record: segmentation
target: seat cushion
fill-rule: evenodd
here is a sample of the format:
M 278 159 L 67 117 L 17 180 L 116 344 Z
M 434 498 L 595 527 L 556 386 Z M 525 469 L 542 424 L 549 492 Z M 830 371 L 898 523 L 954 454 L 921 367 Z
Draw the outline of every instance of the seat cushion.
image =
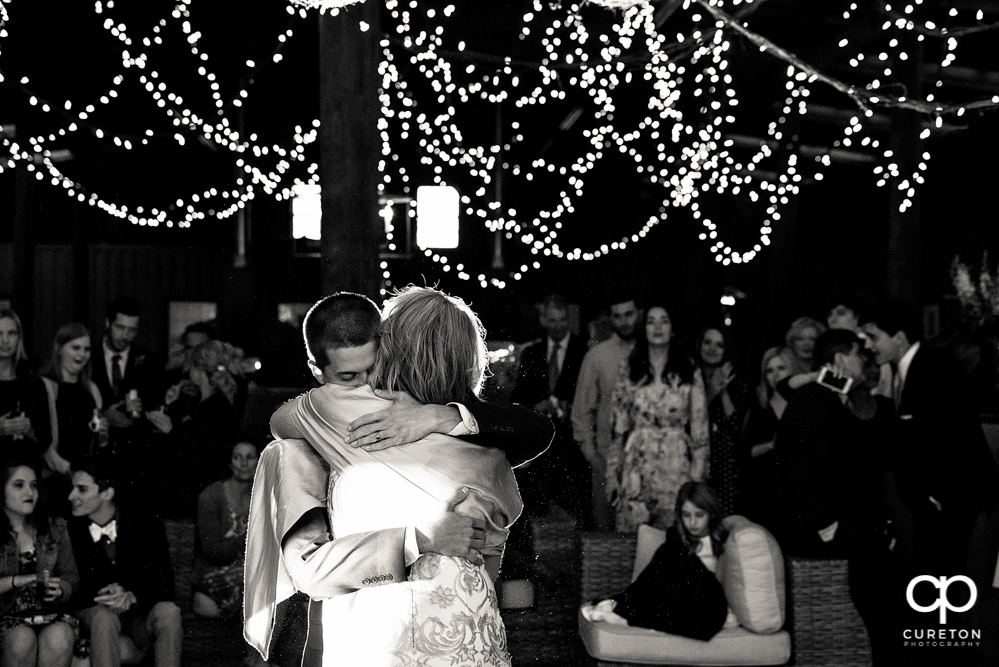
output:
M 589 622 L 579 612 L 578 619 L 579 633 L 589 655 L 600 660 L 660 665 L 781 665 L 787 662 L 791 654 L 790 636 L 784 631 L 766 635 L 757 634 L 740 627 L 723 629 L 710 640 L 706 642 L 647 629 L 614 625 L 604 622 Z
M 763 527 L 739 515 L 734 515 L 724 519 L 729 532 L 724 552 L 719 558 L 716 574 L 721 582 L 729 605 L 743 627 L 753 632 L 765 634 L 778 632 L 783 626 L 785 619 L 785 578 L 782 554 L 774 537 Z

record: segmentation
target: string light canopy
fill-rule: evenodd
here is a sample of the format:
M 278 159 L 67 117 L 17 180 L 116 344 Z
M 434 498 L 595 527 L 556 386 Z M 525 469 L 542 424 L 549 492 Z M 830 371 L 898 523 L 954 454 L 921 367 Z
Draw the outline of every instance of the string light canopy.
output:
M 588 0 L 590 4 L 596 5 L 610 9 L 627 9 L 640 4 L 648 4 L 650 0 Z
M 347 6 L 363 2 L 366 0 L 288 0 L 293 5 L 310 9 L 317 9 L 321 12 L 332 10 L 338 10 Z
M 642 241 L 659 224 L 682 210 L 701 225 L 700 239 L 722 265 L 749 263 L 765 249 L 787 206 L 806 180 L 819 181 L 838 154 L 863 151 L 880 187 L 893 186 L 905 194 L 899 210 L 906 211 L 926 175 L 930 152 L 923 150 L 916 170 L 904 173 L 898 156 L 879 143 L 875 112 L 893 108 L 912 109 L 926 120 L 910 140 L 917 144 L 974 114 L 999 107 L 999 95 L 944 104 L 944 76 L 925 97 L 910 97 L 892 78 L 908 59 L 903 36 L 942 43 L 939 72 L 955 66 L 960 38 L 995 28 L 981 11 L 951 9 L 943 15 L 919 0 L 900 8 L 882 2 L 884 47 L 859 50 L 845 37 L 837 43 L 856 75 L 854 84 L 840 81 L 750 29 L 750 16 L 766 0 L 686 0 L 669 4 L 674 15 L 663 22 L 649 1 L 582 0 L 552 4 L 535 0 L 521 18 L 519 58 L 480 51 L 455 23 L 456 5 L 428 7 L 417 0 L 383 0 L 391 20 L 381 41 L 380 195 L 413 195 L 419 185 L 458 186 L 462 215 L 506 239 L 518 250 L 508 272 L 474 272 L 429 247 L 424 255 L 444 272 L 487 286 L 503 287 L 551 261 L 591 261 Z M 289 142 L 264 144 L 252 133 L 238 132 L 230 112 L 253 101 L 248 86 L 224 96 L 187 2 L 177 2 L 169 16 L 142 35 L 113 16 L 114 2 L 94 3 L 106 33 L 120 42 L 122 70 L 94 103 L 43 99 L 16 75 L 0 71 L 0 76 L 20 85 L 33 109 L 66 120 L 60 131 L 18 142 L 2 139 L 9 159 L 0 161 L 0 170 L 21 161 L 73 197 L 141 225 L 177 225 L 228 217 L 262 194 L 286 200 L 295 185 L 319 183 L 313 147 L 320 121 L 296 128 Z M 162 207 L 129 207 L 93 193 L 66 176 L 47 156 L 67 133 L 84 131 L 129 150 L 158 139 L 182 146 L 205 139 L 230 152 L 240 173 L 235 183 L 178 196 L 170 214 Z M 647 212 L 634 212 L 634 222 L 605 226 L 580 246 L 569 242 L 585 196 L 602 185 L 601 170 L 616 169 L 622 162 L 663 195 Z M 736 44 L 784 62 L 783 101 L 760 126 L 746 125 L 766 115 L 766 104 L 755 104 L 749 117 L 732 65 Z M 114 103 L 125 79 L 139 82 L 174 130 L 130 135 L 98 122 L 100 106 Z M 172 21 L 198 63 L 196 75 L 211 90 L 210 100 L 186 100 L 153 66 Z M 856 110 L 841 122 L 838 138 L 818 146 L 804 147 L 789 128 L 809 116 L 818 87 L 841 94 Z M 754 239 L 738 238 L 711 214 L 711 198 L 741 197 L 761 206 Z M 540 109 L 565 115 L 555 134 L 572 135 L 571 150 L 548 154 L 538 151 L 553 132 L 532 122 Z M 493 141 L 481 137 L 482 111 L 503 105 L 502 129 Z M 305 17 L 307 7 L 337 12 L 346 2 L 303 0 L 287 7 L 290 17 Z M 290 26 L 280 34 L 268 64 L 281 64 L 280 47 L 295 34 Z M 10 0 L 2 0 L 0 46 L 8 28 Z M 526 193 L 516 202 L 498 193 L 500 180 L 506 193 Z M 855 20 L 856 3 L 842 14 L 845 21 Z M 356 20 L 344 12 L 337 20 Z

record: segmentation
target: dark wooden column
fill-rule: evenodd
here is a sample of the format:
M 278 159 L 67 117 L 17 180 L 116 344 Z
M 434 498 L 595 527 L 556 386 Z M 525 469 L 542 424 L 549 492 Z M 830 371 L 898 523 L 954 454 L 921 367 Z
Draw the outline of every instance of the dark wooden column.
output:
M 319 24 L 321 112 L 320 149 L 320 179 L 322 191 L 321 287 L 324 295 L 339 290 L 350 290 L 376 298 L 381 284 L 378 255 L 384 228 L 377 214 L 378 159 L 380 154 L 380 142 L 376 124 L 380 111 L 378 92 L 380 82 L 377 67 L 381 57 L 380 0 L 367 0 L 341 11 L 339 16 L 321 15 Z M 368 26 L 365 32 L 359 28 L 361 21 Z
M 20 161 L 15 168 L 15 182 L 12 245 L 12 306 L 19 315 L 26 331 L 33 331 L 33 308 L 34 304 L 33 289 L 35 247 L 36 239 L 31 218 L 35 188 L 34 172 L 29 172 L 26 165 Z

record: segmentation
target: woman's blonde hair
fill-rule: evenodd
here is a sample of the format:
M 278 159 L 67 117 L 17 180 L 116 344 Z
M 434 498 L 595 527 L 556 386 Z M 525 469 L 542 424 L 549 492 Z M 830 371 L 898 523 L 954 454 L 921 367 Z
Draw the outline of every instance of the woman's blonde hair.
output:
M 759 405 L 762 409 L 766 410 L 774 391 L 769 385 L 766 378 L 767 367 L 774 358 L 781 357 L 790 371 L 793 365 L 793 355 L 787 347 L 770 347 L 763 355 L 760 366 L 760 381 L 756 392 Z
M 14 353 L 13 364 L 16 373 L 17 366 L 26 361 L 27 357 L 24 344 L 24 329 L 21 320 L 14 310 L 9 308 L 0 308 L 0 319 L 11 319 L 15 324 L 18 335 L 18 343 Z
M 477 397 L 482 387 L 488 363 L 484 328 L 479 319 L 463 300 L 432 288 L 410 285 L 385 303 L 377 360 L 368 381 L 376 388 L 405 391 L 421 403 L 442 405 L 451 402 L 461 402 Z

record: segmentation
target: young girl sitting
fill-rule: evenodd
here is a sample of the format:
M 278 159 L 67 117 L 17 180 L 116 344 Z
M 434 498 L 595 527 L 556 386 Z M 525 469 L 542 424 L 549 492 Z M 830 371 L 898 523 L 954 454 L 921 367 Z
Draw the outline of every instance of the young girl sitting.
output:
M 667 530 L 665 542 L 660 546 L 650 563 L 623 593 L 582 609 L 587 619 L 646 628 L 705 641 L 711 639 L 725 624 L 728 606 L 722 587 L 714 574 L 727 532 L 723 526 L 719 502 L 714 491 L 704 482 L 688 482 L 681 487 L 677 497 L 674 525 Z

